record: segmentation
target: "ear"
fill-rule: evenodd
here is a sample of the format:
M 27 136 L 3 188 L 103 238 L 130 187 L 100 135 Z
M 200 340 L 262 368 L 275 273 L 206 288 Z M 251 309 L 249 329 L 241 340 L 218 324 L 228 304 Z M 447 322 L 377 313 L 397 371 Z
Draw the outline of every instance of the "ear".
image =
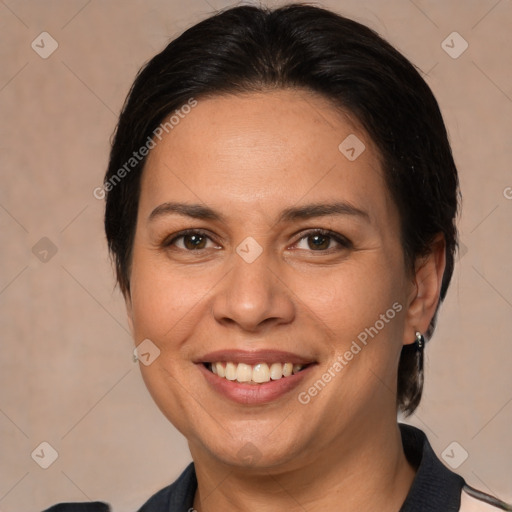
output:
M 425 256 L 419 257 L 415 263 L 415 271 L 407 308 L 403 345 L 415 343 L 417 331 L 425 334 L 435 313 L 439 302 L 443 275 L 446 263 L 446 246 L 445 239 L 443 234 L 439 234 L 435 238 L 431 245 L 431 251 Z

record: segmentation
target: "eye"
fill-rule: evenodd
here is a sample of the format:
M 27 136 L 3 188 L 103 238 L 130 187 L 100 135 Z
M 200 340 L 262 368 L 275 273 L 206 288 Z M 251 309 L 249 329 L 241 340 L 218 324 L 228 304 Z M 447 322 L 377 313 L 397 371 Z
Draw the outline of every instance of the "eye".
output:
M 207 245 L 209 241 L 213 244 L 213 248 L 219 248 L 206 233 L 200 230 L 186 230 L 172 236 L 172 238 L 166 240 L 163 244 L 165 247 L 169 247 L 173 246 L 186 251 L 197 251 L 212 248 Z
M 321 229 L 317 229 L 303 235 L 294 247 L 303 250 L 307 250 L 319 252 L 335 249 L 337 244 L 339 250 L 349 248 L 352 246 L 351 242 L 340 234 Z

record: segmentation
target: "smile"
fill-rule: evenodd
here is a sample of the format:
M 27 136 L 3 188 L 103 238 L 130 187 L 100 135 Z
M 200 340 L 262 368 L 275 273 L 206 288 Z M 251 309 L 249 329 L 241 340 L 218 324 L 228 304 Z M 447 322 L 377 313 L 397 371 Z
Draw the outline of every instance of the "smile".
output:
M 240 383 L 253 384 L 262 384 L 289 377 L 303 370 L 308 365 L 298 364 L 294 364 L 290 362 L 280 363 L 279 362 L 269 363 L 262 362 L 253 365 L 244 363 L 224 362 L 205 363 L 206 368 L 214 374 L 221 378 L 231 381 L 236 381 Z
M 263 349 L 253 351 L 230 349 L 223 349 L 205 354 L 193 360 L 209 387 L 216 395 L 245 406 L 255 406 L 270 403 L 285 396 L 300 385 L 314 370 L 318 363 L 313 355 L 301 355 L 279 350 Z

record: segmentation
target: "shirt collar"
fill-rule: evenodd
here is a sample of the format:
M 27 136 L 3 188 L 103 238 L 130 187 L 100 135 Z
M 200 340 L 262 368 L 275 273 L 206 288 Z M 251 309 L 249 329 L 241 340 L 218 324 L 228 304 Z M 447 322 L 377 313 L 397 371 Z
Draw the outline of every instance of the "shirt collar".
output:
M 441 463 L 434 452 L 425 434 L 420 430 L 412 426 L 404 424 L 399 424 L 401 432 L 405 455 L 410 463 L 418 469 L 410 490 L 399 512 L 446 512 L 459 511 L 462 488 L 465 482 L 462 477 L 454 473 Z

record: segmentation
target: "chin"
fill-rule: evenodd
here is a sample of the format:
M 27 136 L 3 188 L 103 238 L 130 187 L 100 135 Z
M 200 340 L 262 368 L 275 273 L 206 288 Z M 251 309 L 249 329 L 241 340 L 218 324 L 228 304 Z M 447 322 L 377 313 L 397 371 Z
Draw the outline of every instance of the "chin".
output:
M 267 471 L 272 468 L 280 467 L 285 468 L 298 460 L 299 454 L 304 454 L 304 448 L 312 443 L 304 438 L 304 432 L 293 433 L 280 431 L 278 436 L 275 423 L 265 428 L 265 420 L 252 420 L 249 428 L 246 421 L 208 428 L 205 423 L 201 424 L 196 432 L 186 432 L 185 435 L 189 441 L 189 446 L 194 460 L 199 459 L 204 455 L 217 461 L 229 467 L 259 471 Z M 261 429 L 259 423 L 263 423 Z

